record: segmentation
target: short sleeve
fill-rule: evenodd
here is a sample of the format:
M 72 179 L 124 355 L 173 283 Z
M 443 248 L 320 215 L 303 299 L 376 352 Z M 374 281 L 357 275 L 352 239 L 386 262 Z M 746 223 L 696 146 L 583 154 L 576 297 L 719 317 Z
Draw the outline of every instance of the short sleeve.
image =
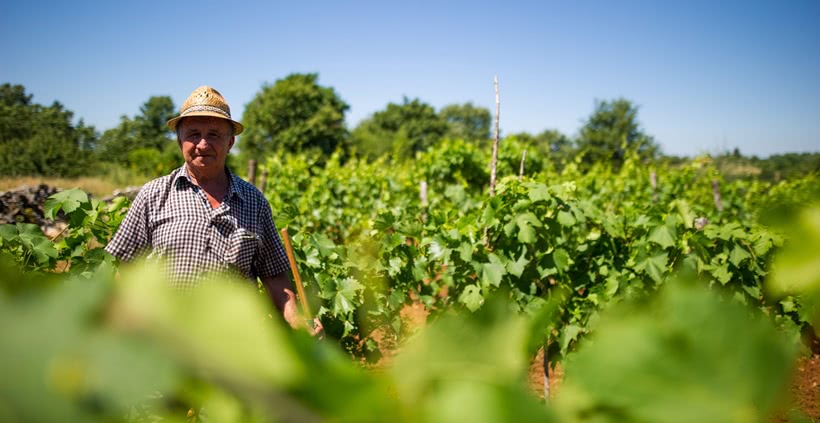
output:
M 139 254 L 150 246 L 148 210 L 147 204 L 149 196 L 147 187 L 143 187 L 138 194 L 114 236 L 105 248 L 106 251 L 120 260 L 127 262 L 132 260 Z
M 289 268 L 289 262 L 277 229 L 273 221 L 270 205 L 262 199 L 261 203 L 259 220 L 260 224 L 260 243 L 259 252 L 254 266 L 256 275 L 260 277 L 265 277 L 278 275 L 286 272 Z

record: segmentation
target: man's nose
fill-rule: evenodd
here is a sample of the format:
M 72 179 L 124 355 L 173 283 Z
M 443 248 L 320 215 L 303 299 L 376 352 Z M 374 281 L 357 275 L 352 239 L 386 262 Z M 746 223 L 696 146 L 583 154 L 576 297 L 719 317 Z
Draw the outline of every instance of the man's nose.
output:
M 205 137 L 202 137 L 197 141 L 196 146 L 198 148 L 203 149 L 208 147 L 210 145 Z

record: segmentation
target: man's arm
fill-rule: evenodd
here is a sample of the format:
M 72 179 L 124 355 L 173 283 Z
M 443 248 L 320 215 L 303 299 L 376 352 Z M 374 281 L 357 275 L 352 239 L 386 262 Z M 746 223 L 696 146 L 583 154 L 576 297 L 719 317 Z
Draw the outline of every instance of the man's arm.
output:
M 291 289 L 291 283 L 286 273 L 280 273 L 280 274 L 268 277 L 262 277 L 261 280 L 266 289 L 268 295 L 276 309 L 281 313 L 287 322 L 292 328 L 297 329 L 306 328 L 311 335 L 319 334 L 323 329 L 319 319 L 314 319 L 314 327 L 310 328 L 301 317 L 298 311 L 296 299 L 295 295 Z
M 104 248 L 106 252 L 114 256 L 122 262 L 128 262 L 132 260 L 144 250 L 151 247 L 150 242 L 151 235 L 150 234 L 148 213 L 150 192 L 154 188 L 154 184 L 149 182 L 140 191 L 132 203 L 123 220 L 112 238 Z

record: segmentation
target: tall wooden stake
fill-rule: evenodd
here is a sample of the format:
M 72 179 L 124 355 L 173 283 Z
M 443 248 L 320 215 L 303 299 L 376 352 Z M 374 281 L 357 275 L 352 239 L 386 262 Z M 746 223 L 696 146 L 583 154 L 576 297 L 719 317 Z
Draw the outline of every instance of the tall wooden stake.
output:
M 255 185 L 256 179 L 256 171 L 257 163 L 255 159 L 250 159 L 248 162 L 248 182 L 253 185 Z
M 527 151 L 525 149 L 522 153 L 522 156 L 520 164 L 519 177 L 519 181 L 523 181 L 525 159 Z
M 550 402 L 549 374 L 548 344 L 548 341 L 545 341 L 543 345 L 543 350 L 544 352 L 542 365 L 543 367 L 543 372 L 544 386 L 543 391 L 546 403 Z
M 657 189 L 657 175 L 656 171 L 652 170 L 650 173 L 650 182 L 653 194 L 653 203 L 656 203 L 658 198 Z
M 259 187 L 258 185 L 259 190 L 263 193 L 265 192 L 267 183 L 268 172 L 265 168 L 265 170 L 262 170 L 260 178 Z
M 719 212 L 723 212 L 723 207 L 721 199 L 721 196 L 719 188 L 719 182 L 717 179 L 713 179 L 712 182 L 712 186 L 714 202 L 716 207 Z
M 494 122 L 494 136 L 492 157 L 491 166 L 490 195 L 490 197 L 493 197 L 495 193 L 497 158 L 498 154 L 499 132 L 499 120 L 500 106 L 498 82 L 498 78 L 495 74 L 494 81 L 496 108 Z
M 286 227 L 280 230 L 281 239 L 282 239 L 289 262 L 294 281 L 297 291 L 297 295 L 302 306 L 304 316 L 306 316 L 308 320 L 312 320 L 312 314 L 307 301 L 305 292 L 298 268 L 288 232 L 288 228 Z
M 422 222 L 426 222 L 427 216 L 428 201 L 427 190 L 427 182 L 423 180 L 420 183 L 420 198 L 422 210 Z

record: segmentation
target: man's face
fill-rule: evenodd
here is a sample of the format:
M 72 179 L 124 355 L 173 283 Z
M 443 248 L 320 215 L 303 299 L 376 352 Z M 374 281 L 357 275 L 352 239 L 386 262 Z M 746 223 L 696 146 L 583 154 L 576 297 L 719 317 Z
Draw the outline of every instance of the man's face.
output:
M 226 158 L 235 140 L 230 131 L 231 127 L 229 122 L 223 119 L 201 116 L 183 118 L 180 123 L 179 142 L 182 153 L 188 167 L 203 170 L 221 171 L 225 165 Z

